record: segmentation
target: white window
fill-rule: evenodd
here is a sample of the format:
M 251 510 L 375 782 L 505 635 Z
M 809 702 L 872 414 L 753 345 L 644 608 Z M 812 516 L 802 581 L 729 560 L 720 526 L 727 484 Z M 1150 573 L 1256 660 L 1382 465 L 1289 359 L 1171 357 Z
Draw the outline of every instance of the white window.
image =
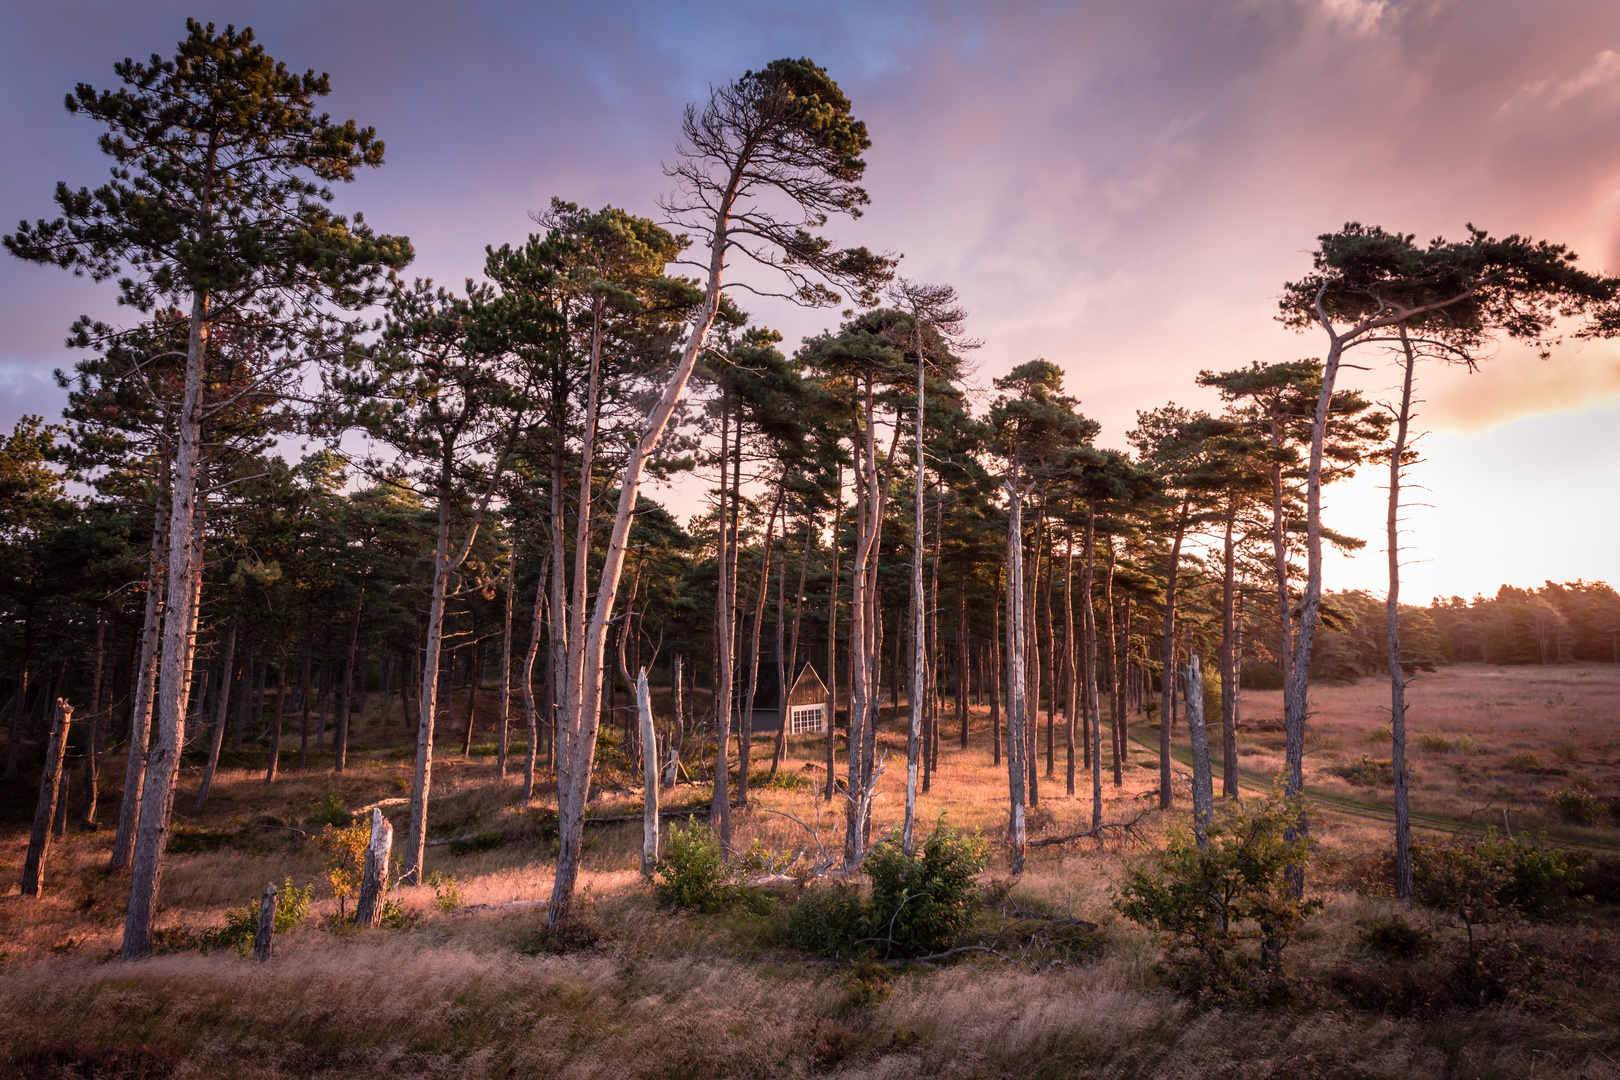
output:
M 790 707 L 789 718 L 789 733 L 794 735 L 810 733 L 824 732 L 826 729 L 824 704 Z

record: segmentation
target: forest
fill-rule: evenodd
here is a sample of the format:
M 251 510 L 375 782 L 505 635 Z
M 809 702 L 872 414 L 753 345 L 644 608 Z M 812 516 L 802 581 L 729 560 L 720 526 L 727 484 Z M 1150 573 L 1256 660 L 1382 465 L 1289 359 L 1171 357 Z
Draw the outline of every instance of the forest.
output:
M 861 1020 L 930 993 L 900 978 L 1019 980 L 1014 997 L 1040 996 L 1045 970 L 1128 976 L 1165 1016 L 1394 1015 L 1432 1057 L 1332 1059 L 1331 1037 L 1210 1075 L 1470 1075 L 1485 1057 L 1557 1048 L 1551 1075 L 1615 1075 L 1614 911 L 1620 805 L 1611 683 L 1620 660 L 1620 594 L 1603 582 L 1572 581 L 1413 605 L 1400 601 L 1402 503 L 1422 477 L 1410 416 L 1419 375 L 1478 362 L 1508 339 L 1556 349 L 1620 334 L 1620 278 L 1584 269 L 1562 244 L 1481 230 L 1434 242 L 1356 222 L 1314 239 L 1301 277 L 1278 284 L 1278 313 L 1309 359 L 1194 371 L 1140 409 L 1124 447 L 1102 446 L 1067 357 L 1029 359 L 982 386 L 971 313 L 952 285 L 909 279 L 895 254 L 839 245 L 829 230 L 880 208 L 861 186 L 871 136 L 831 74 L 808 59 L 776 59 L 687 106 L 658 204 L 639 211 L 552 198 L 524 243 L 486 246 L 483 277 L 456 287 L 410 276 L 412 242 L 333 209 L 335 188 L 385 164 L 377 131 L 321 112 L 329 77 L 288 70 L 247 31 L 190 22 L 173 56 L 117 63 L 113 90 L 79 84 L 66 101 L 112 164 L 100 188 L 56 187 L 56 211 L 3 237 L 10 256 L 99 281 L 128 318 L 71 325 L 62 417 L 26 416 L 0 444 L 0 682 L 5 849 L 0 971 L 43 994 L 50 962 L 88 938 L 154 985 L 235 975 L 148 966 L 229 940 L 271 964 L 314 964 L 286 897 L 328 905 L 331 934 L 414 934 L 461 907 L 455 859 L 499 851 L 540 883 L 480 903 L 539 955 L 639 955 L 623 927 L 654 917 L 692 965 L 726 954 L 837 958 L 838 1035 L 809 1034 L 805 1059 L 726 1058 L 712 1076 L 851 1069 L 887 1054 L 950 1054 L 944 1034 L 903 1036 L 918 1019 Z M 101 1073 L 73 1037 L 22 1038 L 7 1065 L 18 1075 L 135 1075 L 134 1037 L 163 1076 L 172 1033 L 100 1034 Z M 1489 675 L 1549 699 L 1542 727 L 1493 741 L 1489 704 L 1451 714 L 1423 688 Z M 198 858 L 253 862 L 254 887 L 229 899 L 225 931 L 175 921 Z M 1179 1067 L 1122 1046 L 1078 1051 L 1056 1035 L 1048 1048 L 961 1070 L 1118 1067 L 1135 1076 Z M 1359 538 L 1337 530 L 1322 493 L 1361 469 L 1386 478 L 1388 532 Z M 1334 589 L 1323 570 L 1329 549 L 1388 551 L 1387 592 Z M 745 310 L 761 296 L 827 310 L 827 328 L 794 346 Z M 47 942 L 28 913 L 78 889 L 99 927 Z M 779 701 L 807 670 L 824 683 L 830 722 L 792 731 Z M 1405 390 L 1385 404 L 1341 386 L 1343 369 L 1374 357 L 1399 371 Z M 1545 1022 L 1491 1039 L 1433 1034 L 1511 1007 Z M 1282 962 L 1312 948 L 1316 924 L 1377 959 Z M 288 1073 L 372 1075 L 340 1055 L 278 1061 Z M 485 1071 L 449 1043 L 397 1066 Z M 1543 1033 L 1593 1006 L 1578 1040 Z M 1591 689 L 1585 720 L 1549 710 Z M 301 890 L 281 867 L 326 867 Z M 101 986 L 118 964 L 72 975 Z M 1218 411 L 1176 405 L 1214 392 Z

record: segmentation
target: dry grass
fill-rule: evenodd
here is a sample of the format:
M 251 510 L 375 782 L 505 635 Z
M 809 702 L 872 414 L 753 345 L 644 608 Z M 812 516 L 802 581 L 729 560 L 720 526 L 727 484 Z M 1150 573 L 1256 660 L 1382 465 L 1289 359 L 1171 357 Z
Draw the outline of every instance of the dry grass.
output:
M 103 871 L 111 833 L 72 833 L 54 848 L 43 901 L 23 903 L 14 884 L 27 834 L 17 825 L 0 834 L 0 870 L 9 880 L 0 911 L 0 1076 L 800 1076 L 1486 1076 L 1620 1077 L 1620 990 L 1595 957 L 1620 957 L 1613 929 L 1560 930 L 1549 946 L 1573 959 L 1534 1004 L 1418 1017 L 1383 1016 L 1310 1001 L 1279 1012 L 1196 1012 L 1156 983 L 1154 942 L 1110 911 L 1110 891 L 1121 867 L 1182 820 L 1156 811 L 1157 756 L 1133 745 L 1120 789 L 1104 778 L 1107 820 L 1142 818 L 1136 850 L 1086 842 L 1032 851 L 1014 898 L 1098 922 L 1103 949 L 1093 962 L 1036 973 L 983 960 L 932 973 L 870 974 L 798 960 L 779 945 L 780 916 L 694 915 L 657 910 L 635 870 L 641 834 L 633 823 L 591 829 L 582 880 L 602 942 L 558 957 L 539 949 L 537 908 L 499 906 L 549 895 L 554 848 L 542 812 L 519 807 L 517 779 L 496 786 L 491 759 L 445 760 L 436 769 L 435 836 L 500 830 L 507 842 L 469 855 L 430 847 L 428 869 L 456 877 L 464 908 L 445 913 L 426 886 L 402 891 L 417 920 L 409 928 L 358 934 L 327 929 L 328 898 L 264 967 L 222 952 L 174 951 L 131 966 L 115 963 L 128 878 Z M 1507 670 L 1460 665 L 1412 687 L 1414 731 L 1444 736 L 1447 750 L 1416 751 L 1418 811 L 1460 818 L 1492 798 L 1511 809 L 1513 828 L 1551 822 L 1546 795 L 1584 775 L 1601 796 L 1615 794 L 1620 672 L 1608 667 Z M 169 858 L 160 923 L 176 942 L 215 923 L 271 880 L 313 881 L 321 865 L 313 845 L 263 822 L 303 827 L 314 802 L 331 791 L 351 807 L 397 795 L 408 780 L 406 733 L 397 721 L 361 726 L 348 775 L 292 771 L 267 790 L 258 771 L 223 771 L 206 812 L 191 814 L 192 777 L 176 799 L 182 826 L 230 836 L 228 846 Z M 1355 860 L 1388 844 L 1388 825 L 1323 802 L 1314 821 L 1328 906 L 1291 950 L 1290 964 L 1308 979 L 1357 961 L 1358 926 L 1393 909 L 1353 890 Z M 1387 800 L 1387 787 L 1354 784 L 1332 771 L 1388 751 L 1376 738 L 1383 685 L 1374 681 L 1315 689 L 1308 785 L 1362 805 Z M 843 801 L 824 802 L 815 789 L 819 744 L 792 745 L 784 774 L 805 778 L 802 786 L 755 787 L 755 807 L 735 814 L 735 842 L 815 855 L 815 840 L 780 809 L 812 825 L 829 851 L 842 844 Z M 920 814 L 998 837 L 1005 823 L 1006 768 L 991 765 L 985 717 L 976 717 L 971 750 L 947 740 Z M 1034 832 L 1067 833 L 1090 815 L 1087 777 L 1074 797 L 1064 794 L 1061 734 L 1055 778 L 1043 781 Z M 903 737 L 890 725 L 882 736 L 890 761 L 874 812 L 874 836 L 898 824 L 903 810 Z M 1281 765 L 1277 736 L 1262 726 L 1239 735 L 1243 769 L 1265 777 Z M 640 794 L 612 781 L 591 809 L 605 815 L 633 810 Z M 1245 693 L 1245 715 L 1262 721 L 1281 709 L 1276 695 Z M 681 785 L 667 802 L 706 802 L 707 786 Z M 1573 833 L 1613 845 L 1608 824 Z M 450 732 L 440 753 L 459 755 L 459 733 Z M 1007 876 L 1004 851 L 989 875 Z M 1477 752 L 1454 749 L 1465 734 Z

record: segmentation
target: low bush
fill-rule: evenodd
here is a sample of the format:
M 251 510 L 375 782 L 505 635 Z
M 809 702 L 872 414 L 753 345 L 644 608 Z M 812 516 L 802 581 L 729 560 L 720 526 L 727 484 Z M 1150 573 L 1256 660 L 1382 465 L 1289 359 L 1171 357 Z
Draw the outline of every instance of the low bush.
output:
M 346 827 L 327 824 L 314 838 L 319 849 L 327 854 L 327 863 L 323 873 L 326 883 L 332 894 L 339 902 L 338 918 L 345 917 L 347 900 L 357 897 L 364 871 L 365 853 L 370 837 L 370 825 L 363 823 Z
M 1589 790 L 1576 787 L 1555 791 L 1549 799 L 1552 806 L 1563 819 L 1574 824 L 1590 826 L 1600 823 L 1609 813 L 1609 806 Z
M 1573 739 L 1566 738 L 1553 746 L 1553 754 L 1561 760 L 1568 762 L 1574 762 L 1579 760 L 1581 755 L 1581 745 Z
M 951 828 L 941 819 L 912 855 L 905 854 L 897 841 L 889 840 L 874 846 L 863 864 L 872 881 L 871 897 L 863 904 L 857 892 L 845 883 L 806 890 L 788 916 L 787 939 L 799 951 L 828 956 L 870 955 L 884 959 L 916 958 L 948 950 L 968 927 L 983 898 L 976 878 L 988 862 L 988 843 L 980 836 Z
M 1480 838 L 1460 839 L 1447 844 L 1413 843 L 1413 876 L 1416 898 L 1427 907 L 1453 915 L 1465 929 L 1471 942 L 1477 926 L 1525 918 L 1543 921 L 1556 921 L 1570 917 L 1587 899 L 1581 888 L 1580 869 L 1559 849 L 1548 847 L 1540 838 L 1504 837 L 1491 828 Z
M 428 876 L 426 884 L 434 889 L 436 907 L 447 913 L 461 907 L 464 901 L 456 879 L 439 871 L 435 871 Z
M 1539 760 L 1535 754 L 1527 751 L 1518 751 L 1507 756 L 1504 763 L 1508 768 L 1518 772 L 1531 772 L 1539 769 L 1540 765 Z
M 1170 984 L 1201 999 L 1256 1001 L 1287 988 L 1280 961 L 1284 949 L 1305 919 L 1323 907 L 1321 899 L 1297 897 L 1288 873 L 1291 867 L 1304 867 L 1311 853 L 1307 836 L 1289 836 L 1289 826 L 1300 819 L 1302 804 L 1276 790 L 1264 801 L 1222 805 L 1208 829 L 1208 843 L 1201 848 L 1190 831 L 1173 834 L 1165 851 L 1149 863 L 1130 868 L 1117 891 L 1115 907 L 1123 916 L 1159 933 L 1167 955 L 1159 970 Z
M 326 825 L 344 829 L 352 824 L 352 816 L 345 807 L 341 799 L 336 793 L 328 791 L 312 805 L 308 822 L 313 825 Z
M 654 894 L 659 903 L 669 908 L 715 911 L 738 899 L 741 891 L 735 882 L 732 870 L 727 866 L 718 841 L 708 826 L 690 820 L 684 829 L 678 824 L 672 825 L 661 855 L 655 866 Z
M 1440 753 L 1449 752 L 1452 748 L 1452 743 L 1442 735 L 1430 733 L 1419 736 L 1419 746 L 1426 751 Z
M 924 956 L 948 948 L 969 924 L 980 900 L 976 877 L 988 862 L 988 845 L 982 836 L 965 834 L 944 824 L 943 816 L 922 844 L 921 852 L 907 856 L 893 839 L 877 845 L 869 854 L 864 865 L 873 882 L 867 918 L 876 951 L 884 958 Z
M 259 900 L 251 900 L 241 907 L 228 910 L 223 925 L 204 931 L 197 942 L 204 950 L 230 947 L 243 956 L 251 949 L 257 930 L 259 914 Z M 299 890 L 288 877 L 277 894 L 274 932 L 278 935 L 291 932 L 307 917 L 313 897 L 314 887 L 312 883 Z

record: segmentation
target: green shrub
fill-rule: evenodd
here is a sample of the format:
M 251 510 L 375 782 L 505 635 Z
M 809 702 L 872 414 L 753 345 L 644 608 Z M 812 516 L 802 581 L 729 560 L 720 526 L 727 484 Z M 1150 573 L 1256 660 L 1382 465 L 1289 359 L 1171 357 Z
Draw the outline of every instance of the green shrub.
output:
M 1448 752 L 1452 749 L 1452 745 L 1443 735 L 1428 733 L 1419 737 L 1419 746 L 1426 751 L 1440 753 Z
M 920 854 L 905 855 L 893 839 L 874 846 L 864 864 L 873 884 L 867 917 L 869 932 L 878 952 L 885 958 L 922 956 L 947 949 L 968 926 L 980 900 L 976 878 L 988 862 L 988 845 L 982 836 L 964 834 L 944 824 L 943 814 L 923 843 Z
M 1413 843 L 1413 875 L 1416 898 L 1426 906 L 1450 914 L 1464 926 L 1472 942 L 1476 926 L 1524 917 L 1549 922 L 1568 917 L 1583 901 L 1579 869 L 1570 864 L 1564 852 L 1525 837 L 1505 838 L 1490 828 L 1483 837 L 1437 845 L 1420 842 Z
M 1552 748 L 1555 756 L 1564 761 L 1569 762 L 1578 761 L 1581 755 L 1581 745 L 1572 739 L 1566 738 L 1558 743 Z
M 1173 834 L 1165 851 L 1149 864 L 1131 867 L 1118 889 L 1114 907 L 1127 918 L 1160 933 L 1167 959 L 1160 969 L 1171 985 L 1200 997 L 1247 998 L 1282 984 L 1281 953 L 1304 920 L 1322 907 L 1321 899 L 1296 897 L 1287 870 L 1305 865 L 1310 853 L 1308 837 L 1288 835 L 1288 827 L 1299 820 L 1302 804 L 1275 789 L 1266 801 L 1222 805 L 1208 829 L 1208 845 L 1201 850 L 1189 831 Z
M 718 841 L 708 827 L 695 821 L 689 821 L 686 828 L 673 824 L 660 858 L 655 865 L 654 895 L 660 904 L 670 908 L 715 911 L 739 898 L 740 892 L 726 863 Z
M 1504 763 L 1509 768 L 1517 772 L 1529 772 L 1539 769 L 1540 765 L 1539 760 L 1534 753 L 1527 751 L 1518 751 L 1507 756 Z
M 786 930 L 789 943 L 800 952 L 831 957 L 849 956 L 860 950 L 858 943 L 866 934 L 865 913 L 857 890 L 845 883 L 810 888 L 803 892 L 789 914 Z
M 1373 729 L 1367 736 L 1367 741 L 1374 744 L 1389 744 L 1393 742 L 1393 734 L 1391 726 L 1386 724 Z
M 448 913 L 462 906 L 464 901 L 456 879 L 439 871 L 435 871 L 428 876 L 426 883 L 435 890 L 435 903 L 441 911 Z
M 1469 735 L 1465 733 L 1456 737 L 1452 742 L 1452 748 L 1466 755 L 1477 755 L 1483 753 L 1482 747 Z
M 1598 824 L 1607 815 L 1609 808 L 1606 803 L 1591 792 L 1580 788 L 1573 787 L 1554 792 L 1550 797 L 1550 801 L 1561 817 L 1572 823 L 1589 826 Z
M 336 793 L 328 791 L 312 805 L 309 823 L 313 825 L 330 825 L 336 828 L 346 828 L 352 824 L 352 816 L 344 806 L 342 800 Z
M 257 932 L 259 913 L 259 900 L 251 900 L 241 907 L 227 910 L 225 924 L 203 932 L 198 941 L 203 950 L 229 947 L 244 955 L 250 950 Z M 313 882 L 300 891 L 288 878 L 277 895 L 274 931 L 277 935 L 291 932 L 306 918 L 313 898 Z

